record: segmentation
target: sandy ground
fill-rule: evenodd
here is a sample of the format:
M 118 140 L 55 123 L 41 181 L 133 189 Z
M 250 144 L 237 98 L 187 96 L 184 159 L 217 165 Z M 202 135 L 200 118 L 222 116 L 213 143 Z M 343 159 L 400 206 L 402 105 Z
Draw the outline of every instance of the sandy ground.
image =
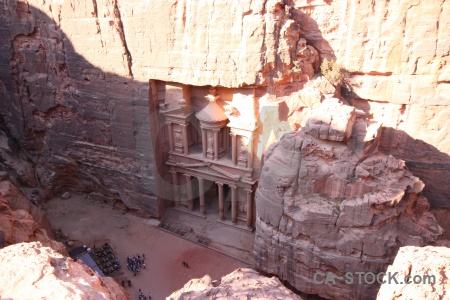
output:
M 75 241 L 75 246 L 100 244 L 108 241 L 113 247 L 121 263 L 125 267 L 123 272 L 132 282 L 132 288 L 127 288 L 133 299 L 138 299 L 138 290 L 140 287 L 146 296 L 150 291 L 153 299 L 164 299 L 174 291 L 180 288 L 190 279 L 202 277 L 207 274 L 213 279 L 220 279 L 223 275 L 227 274 L 240 267 L 250 267 L 243 262 L 183 239 L 159 229 L 154 226 L 157 221 L 138 217 L 130 213 L 123 214 L 108 205 L 87 200 L 85 195 L 72 195 L 70 199 L 65 200 L 58 198 L 48 201 L 44 206 L 53 227 L 59 227 L 70 239 Z M 146 255 L 146 268 L 135 277 L 126 268 L 126 257 L 138 254 Z M 183 268 L 182 260 L 189 262 L 189 269 Z

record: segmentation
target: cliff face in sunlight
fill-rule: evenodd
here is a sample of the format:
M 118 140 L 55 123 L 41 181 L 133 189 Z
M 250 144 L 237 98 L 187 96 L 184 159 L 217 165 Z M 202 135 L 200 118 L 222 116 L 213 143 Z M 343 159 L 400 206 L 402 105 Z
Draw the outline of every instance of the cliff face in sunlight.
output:
M 444 182 L 450 171 L 450 146 L 448 133 L 450 126 L 449 114 L 450 93 L 450 40 L 449 36 L 450 24 L 450 4 L 445 1 L 294 1 L 301 6 L 304 2 L 304 7 L 299 8 L 301 19 L 301 27 L 312 43 L 319 51 L 336 57 L 351 74 L 349 80 L 353 90 L 348 96 L 355 106 L 372 113 L 375 120 L 381 121 L 384 125 L 380 149 L 383 152 L 405 160 L 409 169 L 426 183 L 424 194 L 434 207 L 441 206 L 449 207 L 449 191 Z M 305 2 L 315 3 L 326 2 L 330 4 L 309 5 Z
M 380 148 L 384 152 L 405 160 L 409 168 L 426 183 L 425 194 L 433 206 L 449 206 L 449 189 L 444 183 L 450 174 L 449 105 L 450 101 L 449 24 L 450 5 L 444 1 L 342 1 L 303 0 L 267 1 L 120 1 L 116 0 L 12 1 L 0 0 L 0 111 L 6 125 L 24 150 L 31 154 L 37 180 L 50 193 L 58 193 L 70 188 L 87 192 L 95 191 L 124 202 L 128 207 L 156 216 L 160 213 L 156 197 L 156 180 L 155 162 L 161 160 L 153 148 L 157 134 L 156 117 L 152 113 L 155 102 L 149 100 L 149 79 L 195 85 L 219 85 L 232 88 L 247 85 L 266 86 L 265 103 L 287 106 L 289 117 L 314 103 L 302 100 L 297 91 L 304 87 L 314 71 L 310 68 L 295 69 L 301 37 L 316 48 L 321 58 L 336 58 L 350 73 L 349 82 L 352 88 L 345 96 L 355 106 L 372 114 L 374 119 L 385 123 Z M 287 120 L 275 106 L 274 125 Z M 271 120 L 261 120 L 260 129 L 269 133 Z
M 102 278 L 88 267 L 80 262 L 75 262 L 69 257 L 63 244 L 53 239 L 52 229 L 45 213 L 38 205 L 36 198 L 27 197 L 5 176 L 5 172 L 0 172 L 0 277 L 8 280 L 0 280 L 0 294 L 3 299 L 108 299 L 131 299 L 130 295 L 110 277 Z
M 1 249 L 0 250 L 0 264 L 3 276 L 9 278 L 0 283 L 0 292 L 4 299 L 93 299 L 115 300 L 131 299 L 131 296 L 110 277 L 101 277 L 95 273 L 88 267 L 80 262 L 76 262 L 51 248 L 43 245 L 39 242 L 31 242 L 29 243 L 20 243 Z
M 407 245 L 424 246 L 433 242 L 444 232 L 429 211 L 429 201 L 421 195 L 424 184 L 406 168 L 404 162 L 392 156 L 382 154 L 378 151 L 380 124 L 369 121 L 363 116 L 357 116 L 353 107 L 340 104 L 337 99 L 326 99 L 313 113 L 306 126 L 299 131 L 286 134 L 265 153 L 265 160 L 255 198 L 257 212 L 254 257 L 257 268 L 269 274 L 275 274 L 299 290 L 312 294 L 317 294 L 328 299 L 375 299 L 379 284 L 375 283 L 342 280 L 348 273 L 367 272 L 379 273 L 384 271 L 393 260 L 399 248 Z M 332 281 L 321 281 L 321 275 Z
M 265 299 L 294 300 L 303 300 L 300 296 L 295 295 L 294 293 L 283 286 L 279 279 L 275 277 L 269 278 L 263 276 L 251 269 L 245 268 L 240 268 L 227 275 L 223 276 L 219 282 L 213 282 L 207 274 L 203 278 L 193 279 L 186 283 L 184 287 L 172 293 L 167 299 L 173 300 L 194 299 L 212 299 L 216 298 L 229 299 L 236 298 L 261 300 Z

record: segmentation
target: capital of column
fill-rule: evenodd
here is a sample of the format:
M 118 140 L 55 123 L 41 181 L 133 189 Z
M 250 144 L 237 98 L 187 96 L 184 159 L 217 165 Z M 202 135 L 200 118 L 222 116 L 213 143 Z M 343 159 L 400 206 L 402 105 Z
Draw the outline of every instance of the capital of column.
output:
M 184 128 L 188 126 L 188 124 L 186 124 L 182 123 L 184 124 L 179 124 L 180 126 Z
M 211 130 L 215 133 L 217 133 L 221 130 L 216 128 Z
M 224 185 L 224 183 L 218 182 L 216 182 L 217 185 L 222 186 Z
M 247 194 L 251 194 L 253 191 L 250 189 L 244 189 L 244 192 L 245 190 Z

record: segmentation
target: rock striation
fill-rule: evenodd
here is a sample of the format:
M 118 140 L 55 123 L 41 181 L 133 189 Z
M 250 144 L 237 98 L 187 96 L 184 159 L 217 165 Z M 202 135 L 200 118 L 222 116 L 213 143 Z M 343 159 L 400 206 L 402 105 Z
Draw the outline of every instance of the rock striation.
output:
M 0 278 L 8 278 L 0 281 L 0 298 L 5 299 L 117 299 L 130 299 L 129 294 L 124 290 L 110 277 L 101 278 L 88 267 L 69 258 L 63 245 L 53 239 L 52 229 L 43 210 L 39 206 L 39 202 L 33 198 L 27 199 L 17 187 L 8 180 L 1 180 L 0 185 Z
M 24 242 L 38 241 L 45 245 L 53 248 L 65 254 L 64 246 L 52 239 L 53 235 L 52 229 L 44 211 L 39 207 L 36 201 L 27 199 L 17 188 L 17 187 L 8 180 L 2 180 L 0 184 L 0 247 L 6 247 L 13 244 Z
M 108 277 L 101 278 L 98 274 L 93 272 L 90 268 L 80 262 L 75 262 L 70 258 L 61 254 L 50 247 L 46 247 L 39 242 L 32 242 L 28 243 L 20 243 L 0 249 L 0 267 L 2 274 L 2 278 L 8 278 L 0 282 L 0 294 L 3 299 L 101 299 L 116 300 L 131 299 L 128 293 L 123 290 L 112 278 Z
M 351 285 L 342 280 L 347 272 L 383 272 L 392 261 L 399 247 L 408 245 L 423 246 L 435 240 L 443 231 L 429 211 L 429 203 L 421 193 L 425 184 L 407 170 L 404 162 L 390 155 L 381 154 L 378 150 L 380 139 L 380 124 L 361 117 L 356 118 L 355 108 L 338 103 L 337 99 L 330 98 L 324 101 L 321 106 L 311 113 L 312 118 L 304 129 L 286 134 L 266 152 L 260 181 L 256 194 L 256 205 L 257 213 L 254 255 L 257 268 L 269 274 L 275 274 L 302 292 L 319 295 L 331 299 L 375 299 L 378 284 L 358 284 L 357 279 Z M 329 273 L 335 280 L 319 284 Z M 350 133 L 350 137 L 347 142 L 335 136 L 343 137 Z M 317 116 L 322 116 L 323 120 L 318 128 Z M 332 114 L 329 107 L 334 107 Z
M 447 292 L 450 287 L 448 280 L 450 276 L 450 264 L 449 259 L 450 255 L 450 251 L 448 247 L 434 247 L 430 246 L 424 247 L 405 246 L 400 248 L 394 261 L 388 268 L 386 274 L 396 274 L 396 281 L 392 280 L 382 284 L 376 299 L 385 300 L 395 299 L 399 300 L 408 299 L 444 299 L 448 298 Z
M 350 90 L 346 97 L 350 101 L 358 108 L 373 115 L 373 119 L 383 123 L 380 151 L 404 160 L 410 170 L 427 184 L 423 192 L 433 207 L 449 207 L 448 189 L 444 181 L 450 176 L 450 150 L 447 131 L 450 125 L 449 110 L 449 76 L 450 72 L 449 55 L 450 44 L 449 33 L 450 28 L 449 23 L 450 3 L 446 1 L 434 1 L 430 0 L 411 2 L 407 0 L 395 1 L 324 1 L 297 0 L 288 2 L 294 7 L 292 18 L 300 21 L 302 33 L 310 44 L 318 50 L 321 57 L 336 59 L 349 73 L 348 82 Z
M 160 129 L 154 123 L 157 118 L 152 112 L 157 105 L 149 100 L 149 80 L 202 86 L 209 85 L 235 88 L 255 85 L 266 90 L 257 97 L 267 113 L 261 115 L 259 124 L 264 138 L 292 128 L 278 128 L 280 124 L 286 125 L 287 118 L 279 107 L 297 108 L 300 100 L 297 94 L 311 78 L 323 58 L 337 59 L 349 72 L 350 98 L 355 105 L 386 125 L 379 150 L 405 160 L 410 168 L 426 182 L 424 193 L 435 206 L 448 207 L 448 188 L 444 181 L 450 174 L 450 151 L 447 132 L 449 125 L 449 29 L 447 16 L 450 10 L 448 1 L 425 0 L 412 4 L 407 0 L 396 1 L 292 0 L 196 2 L 188 1 L 36 1 L 0 0 L 0 98 L 0 111 L 11 134 L 32 158 L 38 183 L 54 194 L 69 189 L 87 192 L 98 192 L 110 198 L 122 201 L 129 208 L 155 216 L 159 216 L 156 182 L 160 175 L 155 167 L 160 159 L 154 149 L 161 149 L 157 139 Z M 35 178 L 20 171 L 28 185 L 36 184 Z
M 257 271 L 246 268 L 240 268 L 225 276 L 218 282 L 212 281 L 210 277 L 206 274 L 203 278 L 190 280 L 184 287 L 168 296 L 167 299 L 172 300 L 205 299 L 272 299 L 301 300 L 302 298 L 296 295 L 281 284 L 278 278 L 274 277 L 269 278 L 260 275 Z

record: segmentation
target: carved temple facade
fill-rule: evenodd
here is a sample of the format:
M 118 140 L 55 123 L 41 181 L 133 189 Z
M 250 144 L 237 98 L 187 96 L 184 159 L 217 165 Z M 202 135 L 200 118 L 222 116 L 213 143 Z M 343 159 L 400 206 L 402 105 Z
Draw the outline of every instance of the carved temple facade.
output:
M 255 144 L 257 136 L 257 102 L 255 98 L 255 92 L 252 88 L 240 89 L 237 94 L 233 89 L 206 87 L 196 87 L 159 82 L 160 97 L 158 114 L 161 120 L 164 169 L 170 176 L 165 180 L 170 183 L 167 189 L 166 206 L 172 206 L 177 210 L 203 217 L 217 217 L 218 221 L 232 225 L 252 229 L 255 221 L 254 193 L 257 183 L 259 159 L 255 159 Z

